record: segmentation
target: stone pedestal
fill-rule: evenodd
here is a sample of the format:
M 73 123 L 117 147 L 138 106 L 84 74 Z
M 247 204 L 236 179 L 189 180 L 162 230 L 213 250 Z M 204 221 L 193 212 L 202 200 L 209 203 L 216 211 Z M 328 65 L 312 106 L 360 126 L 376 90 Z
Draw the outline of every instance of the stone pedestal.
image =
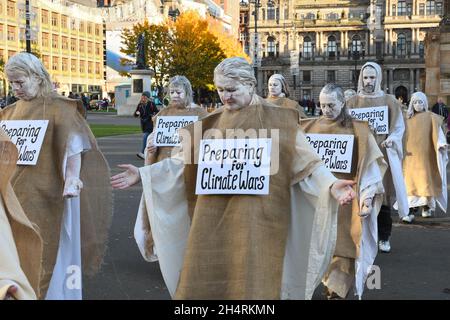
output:
M 126 104 L 122 105 L 117 108 L 117 115 L 122 116 L 128 116 L 133 115 L 139 102 L 143 92 L 146 91 L 151 92 L 151 79 L 154 74 L 154 70 L 144 69 L 138 70 L 131 70 L 130 73 L 132 78 L 131 85 L 131 95 L 126 99 Z

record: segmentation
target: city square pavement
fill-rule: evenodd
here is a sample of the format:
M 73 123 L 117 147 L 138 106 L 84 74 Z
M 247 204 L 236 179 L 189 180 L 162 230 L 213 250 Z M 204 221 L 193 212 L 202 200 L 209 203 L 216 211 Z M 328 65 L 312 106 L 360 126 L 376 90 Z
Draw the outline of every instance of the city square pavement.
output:
M 394 223 L 391 240 L 392 252 L 387 254 L 379 253 L 374 264 L 380 268 L 380 289 L 366 290 L 362 299 L 431 299 L 450 300 L 450 219 L 440 213 L 441 217 L 428 219 L 418 218 L 414 224 L 406 225 L 398 222 L 398 217 L 393 215 Z M 109 245 L 102 270 L 97 276 L 84 280 L 84 299 L 170 299 L 157 263 L 147 263 L 141 256 L 133 237 L 133 230 L 142 189 L 140 184 L 127 190 L 114 191 L 114 215 L 109 238 Z M 104 153 L 110 165 L 112 175 L 119 172 L 118 164 L 127 163 L 142 166 L 144 162 L 136 157 L 142 142 L 141 135 L 125 135 L 98 139 L 99 146 Z M 110 115 L 88 114 L 88 121 L 92 123 L 138 124 L 138 119 Z M 322 295 L 323 287 L 318 287 L 313 299 L 324 299 Z

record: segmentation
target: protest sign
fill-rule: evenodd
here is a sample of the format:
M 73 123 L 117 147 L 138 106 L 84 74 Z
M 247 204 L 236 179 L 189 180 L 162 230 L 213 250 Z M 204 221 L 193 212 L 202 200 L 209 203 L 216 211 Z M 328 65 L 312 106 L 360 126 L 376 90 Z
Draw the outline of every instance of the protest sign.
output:
M 198 120 L 198 116 L 158 116 L 156 121 L 156 125 L 154 137 L 154 142 L 155 146 L 180 146 L 180 141 L 178 131 L 178 129 L 185 127 L 193 123 Z
M 269 193 L 270 172 L 270 159 L 272 143 L 272 139 L 207 139 L 201 141 L 200 146 L 197 176 L 196 194 L 243 194 L 266 195 Z
M 19 153 L 19 157 L 17 163 L 19 165 L 36 165 L 48 125 L 49 120 L 5 120 L 0 122 L 0 126 L 5 132 L 16 146 Z
M 379 135 L 382 134 L 389 134 L 389 127 L 388 110 L 388 106 L 380 106 L 378 107 L 360 108 L 354 109 L 350 109 L 349 112 L 352 118 L 363 121 L 368 121 L 369 125 L 374 129 L 375 133 Z
M 351 172 L 353 150 L 354 136 L 352 135 L 324 134 L 306 134 L 307 140 L 317 153 L 327 168 L 332 172 L 349 173 Z

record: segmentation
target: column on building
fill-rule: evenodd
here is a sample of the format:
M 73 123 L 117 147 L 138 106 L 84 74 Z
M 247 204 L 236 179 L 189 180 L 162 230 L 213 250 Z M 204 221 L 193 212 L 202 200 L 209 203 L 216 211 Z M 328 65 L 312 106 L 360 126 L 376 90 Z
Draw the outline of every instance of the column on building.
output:
M 412 67 L 410 70 L 410 80 L 409 82 L 410 86 L 409 90 L 410 98 L 413 93 L 414 93 L 415 85 L 415 71 Z
M 388 71 L 387 69 L 383 69 L 383 73 L 382 84 L 383 87 L 382 88 L 383 91 L 386 91 L 387 86 L 388 82 Z
M 418 68 L 419 69 L 415 69 L 415 80 L 416 78 L 415 88 L 417 88 L 417 91 L 422 91 L 420 79 L 420 69 Z
M 389 42 L 390 44 L 389 30 L 387 29 L 386 28 L 385 33 L 384 54 L 387 55 L 389 54 Z
M 389 85 L 389 93 L 393 95 L 395 94 L 393 88 L 393 74 L 394 70 L 390 69 L 389 71 L 388 69 Z

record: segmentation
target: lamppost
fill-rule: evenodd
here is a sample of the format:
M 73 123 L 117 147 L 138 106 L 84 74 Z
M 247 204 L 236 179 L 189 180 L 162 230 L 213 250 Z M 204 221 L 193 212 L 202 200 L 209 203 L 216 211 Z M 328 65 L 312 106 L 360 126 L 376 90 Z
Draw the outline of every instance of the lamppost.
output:
M 257 79 L 258 57 L 258 22 L 257 24 L 258 18 L 258 14 L 259 10 L 262 6 L 260 0 L 241 0 L 240 5 L 244 6 L 252 4 L 254 5 L 254 12 L 252 13 L 254 16 L 254 30 L 255 28 L 254 37 L 254 55 L 253 59 L 255 78 Z M 267 7 L 271 7 L 275 6 L 275 2 L 272 0 L 267 0 Z M 249 10 L 250 12 L 250 8 L 249 6 Z
M 26 52 L 31 53 L 31 33 L 30 14 L 30 0 L 25 0 L 25 19 L 26 23 L 25 27 L 25 32 L 26 48 Z

